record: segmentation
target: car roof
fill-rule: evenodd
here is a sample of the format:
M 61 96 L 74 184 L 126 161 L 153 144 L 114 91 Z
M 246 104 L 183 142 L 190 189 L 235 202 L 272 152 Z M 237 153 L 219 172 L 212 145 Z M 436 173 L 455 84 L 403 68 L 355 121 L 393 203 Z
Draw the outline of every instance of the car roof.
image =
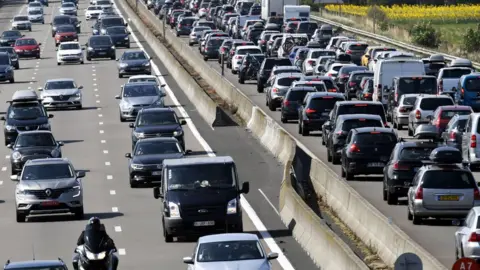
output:
M 152 137 L 154 138 L 149 138 L 141 139 L 136 143 L 141 142 L 178 142 L 178 140 L 174 137 Z
M 54 135 L 53 134 L 51 131 L 45 130 L 33 130 L 29 131 L 24 131 L 18 134 L 18 136 L 33 134 L 50 134 Z
M 337 106 L 348 105 L 361 104 L 378 105 L 384 105 L 381 102 L 377 101 L 354 101 L 350 100 L 352 101 L 343 101 L 336 103 L 339 105 Z
M 276 70 L 278 69 L 282 69 L 289 70 L 287 69 L 296 70 L 301 68 L 297 66 L 296 66 L 275 66 L 272 68 Z
M 393 128 L 371 127 L 364 127 L 360 128 L 353 129 L 351 130 L 355 130 L 356 133 L 366 133 L 375 132 L 388 133 L 395 134 L 395 132 Z
M 402 149 L 408 147 L 429 147 L 436 148 L 438 147 L 438 143 L 430 141 L 420 140 L 411 140 L 407 141 L 403 141 L 398 143 L 401 148 Z
M 56 79 L 49 79 L 45 81 L 47 82 L 51 82 L 66 81 L 74 81 L 74 79 L 70 78 L 58 78 Z
M 123 54 L 136 53 L 145 53 L 143 50 L 139 49 L 137 50 L 128 50 L 123 52 Z
M 76 44 L 80 45 L 80 43 L 76 41 L 70 41 L 66 42 L 61 42 L 60 45 L 65 44 Z
M 278 79 L 288 77 L 303 77 L 303 73 L 297 72 L 289 72 L 285 73 L 282 73 L 275 75 L 277 80 Z
M 258 241 L 259 239 L 257 235 L 256 234 L 244 233 L 226 233 L 222 234 L 217 234 L 200 237 L 198 240 L 198 244 L 214 242 L 233 241 Z
M 16 90 L 12 96 L 11 100 L 14 101 L 37 101 L 39 98 L 37 94 L 34 90 Z
M 316 91 L 316 88 L 315 87 L 307 86 L 293 86 L 295 87 L 291 87 L 290 86 L 289 91 Z
M 70 164 L 70 161 L 66 158 L 42 158 L 40 159 L 32 159 L 27 161 L 25 165 L 34 165 L 51 164 Z
M 157 79 L 157 76 L 153 75 L 133 75 L 135 76 L 131 76 L 130 75 L 129 80 L 132 79 L 139 79 L 144 78 L 153 79 Z
M 157 107 L 152 107 L 150 108 L 144 108 L 138 113 L 142 113 L 159 112 L 168 112 L 175 113 L 175 111 L 170 107 L 161 108 Z
M 410 97 L 417 97 L 421 95 L 419 94 L 405 94 L 401 96 L 406 98 Z
M 64 262 L 60 260 L 31 260 L 33 261 L 13 262 L 9 262 L 6 264 L 4 269 L 16 269 L 20 268 L 39 267 L 60 266 L 65 266 Z
M 210 164 L 229 164 L 234 163 L 234 161 L 232 157 L 228 156 L 218 156 L 214 157 L 198 157 L 175 159 L 168 159 L 163 161 L 163 165 L 166 166 L 182 166 Z
M 338 98 L 342 98 L 344 99 L 345 97 L 343 93 L 327 92 L 312 92 L 307 94 L 309 98 L 313 98 L 322 97 L 330 96 Z
M 344 115 L 339 115 L 338 118 L 339 121 L 342 120 L 362 119 L 372 119 L 376 120 L 378 119 L 382 120 L 380 116 L 379 115 L 367 114 L 346 114 Z
M 419 75 L 409 76 L 403 75 L 405 76 L 397 76 L 394 78 L 400 78 L 398 79 L 407 78 L 431 78 L 436 79 L 436 77 L 435 76 L 427 75 Z
M 355 70 L 351 72 L 350 75 L 351 77 L 352 75 L 353 74 L 366 74 L 364 73 L 370 74 L 374 74 L 374 72 L 369 70 Z
M 444 95 L 439 95 L 425 94 L 421 94 L 420 93 L 419 98 L 423 99 L 426 98 L 442 98 L 451 99 L 451 97 Z
M 257 49 L 261 50 L 260 49 L 258 46 L 254 45 L 247 45 L 243 46 L 239 46 L 235 49 L 237 50 L 246 49 Z

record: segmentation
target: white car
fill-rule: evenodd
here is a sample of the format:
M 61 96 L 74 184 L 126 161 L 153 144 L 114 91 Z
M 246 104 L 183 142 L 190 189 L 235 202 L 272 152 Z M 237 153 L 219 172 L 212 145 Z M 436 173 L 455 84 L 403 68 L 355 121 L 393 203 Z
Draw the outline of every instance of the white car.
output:
M 25 30 L 32 31 L 32 25 L 27 15 L 18 15 L 13 18 L 11 28 L 13 30 Z
M 43 5 L 39 2 L 32 2 L 28 4 L 28 6 L 27 13 L 28 13 L 33 10 L 40 10 L 42 13 L 43 15 Z
M 234 55 L 232 58 L 232 62 L 231 64 L 232 68 L 232 73 L 235 74 L 237 73 L 241 63 L 244 56 L 248 54 L 263 54 L 262 50 L 258 46 L 252 45 L 249 45 L 245 46 L 238 46 L 235 51 Z
M 165 85 L 160 83 L 156 75 L 134 75 L 134 76 L 130 76 L 127 82 L 128 83 L 133 83 L 140 82 L 138 83 L 145 82 L 154 82 L 158 85 L 162 87 L 166 86 Z
M 84 64 L 84 56 L 83 49 L 80 45 L 79 42 L 63 42 L 58 46 L 57 55 L 57 65 L 61 65 L 63 63 L 79 63 Z
M 102 8 L 99 6 L 94 5 L 90 5 L 85 11 L 85 14 L 86 20 L 95 19 L 99 17 L 103 12 Z
M 38 91 L 41 91 L 41 97 L 40 97 L 45 108 L 63 108 L 74 107 L 77 109 L 82 109 L 82 92 L 83 86 L 77 86 L 73 79 L 65 78 L 59 79 L 53 79 L 47 80 L 43 88 L 38 88 Z
M 44 15 L 42 10 L 29 10 L 28 13 L 28 17 L 30 22 L 33 23 L 37 22 L 38 23 L 44 24 L 45 22 Z
M 107 9 L 111 7 L 112 7 L 113 3 L 109 0 L 97 0 L 96 5 L 101 7 L 103 9 Z
M 63 15 L 77 16 L 77 7 L 74 3 L 70 2 L 66 2 L 61 5 L 59 9 L 60 14 Z
M 325 75 L 330 77 L 334 79 L 338 76 L 338 73 L 341 68 L 345 66 L 356 66 L 355 64 L 347 63 L 333 63 L 329 68 L 329 69 L 325 74 Z

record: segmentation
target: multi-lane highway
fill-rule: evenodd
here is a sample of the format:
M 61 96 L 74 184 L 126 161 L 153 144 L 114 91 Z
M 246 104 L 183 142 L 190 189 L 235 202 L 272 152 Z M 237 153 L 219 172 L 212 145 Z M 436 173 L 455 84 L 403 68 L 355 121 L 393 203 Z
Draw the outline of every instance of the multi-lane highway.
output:
M 0 247 L 0 262 L 8 260 L 30 260 L 34 255 L 38 259 L 48 259 L 60 257 L 70 265 L 72 256 L 78 236 L 90 217 L 96 216 L 102 219 L 119 249 L 120 269 L 183 269 L 182 257 L 191 255 L 195 243 L 187 242 L 165 243 L 163 239 L 159 201 L 154 199 L 152 189 L 148 188 L 130 189 L 128 182 L 128 167 L 124 155 L 131 150 L 130 130 L 127 123 L 120 123 L 118 115 L 118 101 L 114 99 L 127 79 L 118 79 L 116 61 L 106 60 L 87 62 L 83 65 L 67 65 L 57 66 L 54 42 L 49 32 L 52 16 L 58 15 L 59 2 L 54 0 L 46 10 L 45 25 L 33 25 L 33 32 L 25 32 L 26 37 L 32 37 L 42 44 L 42 59 L 21 59 L 21 69 L 15 71 L 16 84 L 0 84 L 1 113 L 5 112 L 7 104 L 3 102 L 10 99 L 15 90 L 36 89 L 44 84 L 47 79 L 62 78 L 74 78 L 78 84 L 83 86 L 83 110 L 52 111 L 52 130 L 57 140 L 64 142 L 63 155 L 71 159 L 76 169 L 87 171 L 84 180 L 85 221 L 77 221 L 69 217 L 46 217 L 30 218 L 28 223 L 15 222 L 14 190 L 15 182 L 9 180 L 10 165 L 9 160 L 10 151 L 4 146 L 0 146 L 0 237 L 3 241 Z M 175 107 L 178 114 L 186 119 L 188 124 L 185 129 L 186 148 L 192 150 L 194 155 L 230 155 L 236 160 L 240 178 L 251 183 L 251 189 L 244 202 L 244 228 L 246 232 L 259 233 L 264 237 L 263 243 L 268 251 L 279 251 L 281 255 L 279 261 L 274 263 L 274 269 L 317 269 L 308 256 L 290 235 L 280 219 L 275 208 L 278 203 L 279 188 L 282 177 L 282 166 L 253 138 L 241 127 L 236 126 L 211 128 L 205 123 L 171 77 L 167 73 L 161 62 L 152 54 L 146 44 L 132 33 L 132 49 L 143 48 L 154 57 L 155 73 L 165 75 L 162 79 L 168 84 L 166 104 Z M 0 8 L 0 30 L 7 30 L 14 15 L 26 13 L 25 1 L 5 1 Z M 88 2 L 81 0 L 79 6 L 79 18 L 82 22 L 81 44 L 85 43 L 90 35 L 90 23 L 85 21 L 83 14 Z M 117 48 L 117 58 L 125 50 Z
M 388 205 L 382 199 L 382 178 L 378 176 L 358 176 L 355 181 L 350 181 L 349 184 L 386 216 L 392 218 L 392 221 L 408 234 L 413 239 L 448 267 L 454 263 L 455 259 L 453 238 L 456 227 L 451 225 L 451 222 L 429 222 L 423 225 L 413 225 L 407 218 L 407 209 L 405 204 L 406 200 L 401 200 L 399 205 L 395 206 Z M 256 92 L 256 81 L 248 81 L 244 84 L 239 84 L 237 75 L 232 74 L 230 70 L 225 68 L 225 77 L 251 99 L 281 125 L 305 145 L 326 164 L 340 176 L 340 166 L 331 164 L 327 162 L 326 153 L 326 148 L 321 145 L 321 138 L 318 133 L 307 137 L 299 136 L 297 123 L 292 122 L 285 124 L 280 123 L 280 112 L 271 112 L 265 104 L 265 94 Z M 221 73 L 221 67 L 216 60 L 209 60 L 210 66 Z M 404 130 L 398 132 L 399 136 L 404 137 L 408 137 Z M 186 44 L 188 44 L 188 37 L 184 37 L 179 38 Z M 475 172 L 476 179 L 480 179 L 480 174 Z M 173 31 L 168 27 L 169 31 Z M 197 57 L 201 57 L 199 53 Z

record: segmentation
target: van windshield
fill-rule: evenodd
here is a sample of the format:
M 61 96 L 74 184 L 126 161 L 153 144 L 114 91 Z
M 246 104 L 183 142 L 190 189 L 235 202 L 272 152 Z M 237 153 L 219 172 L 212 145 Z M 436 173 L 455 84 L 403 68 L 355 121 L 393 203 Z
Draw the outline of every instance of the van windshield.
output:
M 473 175 L 469 172 L 457 170 L 429 170 L 424 173 L 423 179 L 423 183 L 422 185 L 424 189 L 470 189 L 476 187 Z
M 418 93 L 431 94 L 436 94 L 437 90 L 436 85 L 436 79 L 434 78 L 401 78 L 399 81 L 399 94 L 414 94 Z
M 464 89 L 467 91 L 472 92 L 480 92 L 480 78 L 470 78 L 465 81 L 465 85 Z
M 236 184 L 236 173 L 233 165 L 219 164 L 199 164 L 197 165 L 188 165 L 169 168 L 167 172 L 167 180 L 168 190 L 192 190 L 204 188 L 223 189 L 228 189 L 235 188 Z

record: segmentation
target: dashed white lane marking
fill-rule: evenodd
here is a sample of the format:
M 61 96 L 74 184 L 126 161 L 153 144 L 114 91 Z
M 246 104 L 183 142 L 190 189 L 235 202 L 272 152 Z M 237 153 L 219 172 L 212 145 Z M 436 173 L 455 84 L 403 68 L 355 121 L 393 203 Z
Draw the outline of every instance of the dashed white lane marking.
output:
M 96 93 L 95 97 L 99 97 L 98 93 L 97 95 Z
M 112 207 L 112 212 L 118 212 L 118 210 L 119 212 L 118 207 Z
M 36 75 L 38 73 L 34 72 L 33 75 Z
M 99 90 L 97 89 L 96 87 L 94 90 L 95 92 Z
M 35 68 L 34 71 L 38 71 L 38 68 Z
M 109 153 L 108 150 L 103 150 L 104 155 L 105 154 L 108 154 Z
M 99 133 L 102 134 L 104 133 L 104 130 L 100 130 Z
M 37 66 L 40 62 L 36 62 Z
M 105 162 L 105 166 L 110 166 L 112 164 L 109 162 Z
M 94 74 L 93 72 L 92 76 L 96 76 L 95 72 Z
M 96 81 L 96 78 L 93 78 L 94 81 Z
M 110 195 L 116 195 L 116 191 L 114 190 L 110 190 Z
M 107 175 L 107 180 L 112 180 L 113 178 L 113 176 L 111 175 Z
M 3 181 L 0 181 L 0 185 L 3 185 Z
M 121 226 L 115 226 L 114 228 L 115 232 L 122 232 L 122 230 Z
M 28 88 L 29 89 L 31 89 L 30 85 Z
M 30 78 L 33 80 L 35 80 L 35 77 Z
M 104 143 L 102 144 L 106 143 L 106 140 L 101 140 L 101 143 Z
M 97 86 L 96 82 L 95 84 L 94 82 L 93 86 Z
M 103 122 L 99 122 L 99 125 L 103 125 Z
M 98 117 L 103 117 L 103 115 L 102 114 L 98 114 Z
M 6 155 L 5 158 L 8 159 L 10 158 L 10 155 Z
M 3 167 L 2 166 L 1 171 L 6 171 L 7 169 L 7 167 Z
M 96 103 L 100 103 L 100 100 L 96 100 Z
M 118 254 L 122 256 L 126 255 L 126 250 L 124 249 L 119 249 L 118 252 Z

